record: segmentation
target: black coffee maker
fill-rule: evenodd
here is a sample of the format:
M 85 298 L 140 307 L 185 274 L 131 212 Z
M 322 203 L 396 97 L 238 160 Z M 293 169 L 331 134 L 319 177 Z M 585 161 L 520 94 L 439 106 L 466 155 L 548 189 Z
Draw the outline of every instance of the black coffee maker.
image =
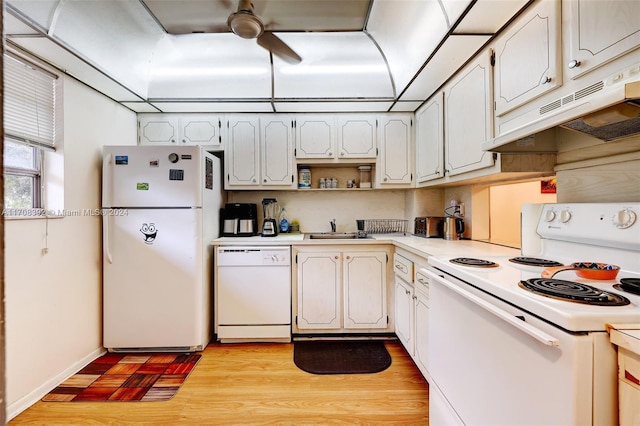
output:
M 264 198 L 262 202 L 264 218 L 262 227 L 262 231 L 261 236 L 266 237 L 277 236 L 278 232 L 278 218 L 280 214 L 280 207 L 275 198 Z
M 257 205 L 252 203 L 226 203 L 222 215 L 222 236 L 240 237 L 247 236 L 252 236 L 257 234 Z

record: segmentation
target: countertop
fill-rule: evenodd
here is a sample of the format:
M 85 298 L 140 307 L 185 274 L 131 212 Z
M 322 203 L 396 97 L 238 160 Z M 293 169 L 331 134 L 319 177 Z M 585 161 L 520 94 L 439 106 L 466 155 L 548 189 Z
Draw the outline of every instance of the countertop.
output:
M 324 240 L 314 239 L 304 239 L 304 234 L 280 234 L 274 237 L 263 237 L 259 236 L 245 237 L 223 237 L 212 241 L 213 246 L 275 246 L 280 245 L 303 246 L 348 245 L 390 244 L 413 253 L 418 256 L 425 257 L 436 255 L 467 256 L 519 256 L 521 250 L 484 242 L 469 240 L 446 240 L 439 238 L 427 238 L 410 235 L 392 234 L 370 234 L 370 238 L 358 239 L 328 239 Z
M 640 324 L 608 324 L 607 328 L 610 334 L 610 338 L 611 342 L 636 354 L 640 355 Z

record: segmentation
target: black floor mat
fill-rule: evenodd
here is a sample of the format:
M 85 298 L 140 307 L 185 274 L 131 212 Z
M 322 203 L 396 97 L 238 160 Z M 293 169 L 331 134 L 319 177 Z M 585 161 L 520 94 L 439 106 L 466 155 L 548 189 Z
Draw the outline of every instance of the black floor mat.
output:
M 383 341 L 358 340 L 350 341 L 294 341 L 294 363 L 302 370 L 314 374 L 353 374 L 376 373 L 384 370 L 391 365 L 391 358 L 385 346 Z

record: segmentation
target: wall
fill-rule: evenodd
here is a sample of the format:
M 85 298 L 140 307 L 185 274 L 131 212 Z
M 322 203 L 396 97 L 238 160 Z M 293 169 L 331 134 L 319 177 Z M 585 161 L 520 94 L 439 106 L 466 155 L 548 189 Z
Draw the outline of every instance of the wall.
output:
M 292 191 L 237 191 L 228 193 L 228 202 L 258 203 L 259 216 L 262 217 L 262 211 L 261 202 L 263 198 L 276 198 L 281 207 L 285 207 L 290 220 L 299 220 L 301 232 L 327 232 L 331 230 L 329 221 L 336 218 L 337 232 L 356 232 L 356 219 L 405 219 L 405 190 L 309 190 Z
M 6 308 L 7 413 L 10 419 L 40 398 L 60 381 L 88 363 L 102 351 L 102 283 L 101 218 L 97 216 L 70 216 L 56 219 L 5 220 Z M 136 141 L 136 117 L 134 113 L 70 78 L 64 78 L 64 207 L 67 212 L 100 208 L 101 146 L 108 144 L 123 144 L 134 145 Z M 49 253 L 42 254 L 45 247 Z
M 525 203 L 556 203 L 556 194 L 541 194 L 541 183 L 538 181 L 514 184 L 500 185 L 489 187 L 490 207 L 490 236 L 489 241 L 493 243 L 519 248 L 521 243 L 520 222 L 520 206 Z

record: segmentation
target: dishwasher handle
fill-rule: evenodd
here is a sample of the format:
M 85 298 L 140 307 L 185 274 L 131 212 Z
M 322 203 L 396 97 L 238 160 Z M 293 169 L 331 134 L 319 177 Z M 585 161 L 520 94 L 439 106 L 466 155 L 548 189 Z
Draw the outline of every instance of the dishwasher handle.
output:
M 497 317 L 534 338 L 547 346 L 559 346 L 560 343 L 558 339 L 540 330 L 517 317 L 512 315 L 475 295 L 450 282 L 443 277 L 436 274 L 431 271 L 425 270 L 422 272 L 428 275 L 438 283 L 442 285 L 492 314 Z

